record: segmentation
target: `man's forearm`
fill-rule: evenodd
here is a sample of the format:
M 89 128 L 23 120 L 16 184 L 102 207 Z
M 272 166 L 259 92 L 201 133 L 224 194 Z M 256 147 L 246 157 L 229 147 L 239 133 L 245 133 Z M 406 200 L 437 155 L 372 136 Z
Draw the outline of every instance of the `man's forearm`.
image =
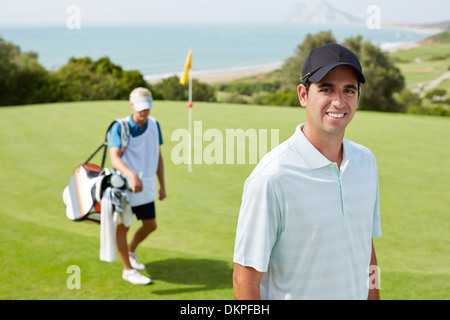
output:
M 369 282 L 368 280 L 369 287 L 368 296 L 368 300 L 378 300 L 380 299 L 379 292 L 379 287 L 380 275 L 378 271 L 379 270 L 377 262 L 377 260 L 374 248 L 373 241 L 372 242 L 372 249 L 370 265 L 369 271 Z
M 234 264 L 233 281 L 234 295 L 236 300 L 261 300 L 260 291 L 260 284 L 262 276 L 262 273 L 259 272 L 252 268 L 243 266 L 238 264 Z
M 164 170 L 164 166 L 163 159 L 161 154 L 160 152 L 158 164 L 157 175 L 160 185 L 161 188 L 165 189 L 165 185 Z

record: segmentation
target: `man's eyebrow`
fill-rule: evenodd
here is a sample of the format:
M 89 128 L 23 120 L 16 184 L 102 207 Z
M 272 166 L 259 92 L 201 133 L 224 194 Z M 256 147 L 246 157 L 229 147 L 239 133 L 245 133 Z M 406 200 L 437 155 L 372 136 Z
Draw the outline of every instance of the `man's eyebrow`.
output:
M 330 83 L 321 83 L 323 84 L 319 84 L 318 87 L 318 88 L 333 87 L 334 87 L 334 85 Z
M 331 83 L 321 83 L 323 84 L 319 84 L 318 87 L 319 89 L 324 88 L 335 87 L 335 85 Z M 350 84 L 344 86 L 345 88 L 350 89 L 358 90 L 358 87 L 354 85 Z
M 358 91 L 358 87 L 354 85 L 348 84 L 350 85 L 346 85 L 345 88 L 351 89 L 355 89 L 353 90 Z

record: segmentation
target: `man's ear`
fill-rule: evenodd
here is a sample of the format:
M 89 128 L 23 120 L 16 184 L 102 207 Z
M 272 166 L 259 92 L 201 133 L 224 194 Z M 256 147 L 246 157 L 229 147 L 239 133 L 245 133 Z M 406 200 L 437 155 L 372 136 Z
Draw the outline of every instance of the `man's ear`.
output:
M 300 84 L 297 88 L 298 96 L 300 103 L 300 104 L 302 107 L 306 107 L 307 97 L 307 93 L 306 86 L 302 84 Z

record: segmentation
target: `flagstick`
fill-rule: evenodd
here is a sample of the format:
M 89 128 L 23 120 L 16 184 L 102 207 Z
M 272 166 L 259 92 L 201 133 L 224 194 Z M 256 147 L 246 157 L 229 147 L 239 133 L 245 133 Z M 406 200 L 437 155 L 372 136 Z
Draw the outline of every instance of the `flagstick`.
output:
M 184 68 L 183 73 L 179 81 L 181 85 L 185 85 L 188 79 L 189 84 L 188 93 L 189 98 L 188 101 L 188 129 L 189 133 L 188 152 L 188 172 L 192 172 L 192 138 L 193 140 L 192 131 L 192 105 L 193 107 L 192 98 L 192 78 L 189 72 L 191 68 L 192 48 L 191 48 L 188 53 L 185 64 Z
M 188 151 L 189 155 L 188 168 L 188 172 L 192 172 L 192 137 L 193 139 L 192 130 L 192 81 L 192 77 L 190 73 L 189 76 L 189 85 L 188 98 L 189 96 L 188 103 L 188 118 L 189 138 L 189 146 Z

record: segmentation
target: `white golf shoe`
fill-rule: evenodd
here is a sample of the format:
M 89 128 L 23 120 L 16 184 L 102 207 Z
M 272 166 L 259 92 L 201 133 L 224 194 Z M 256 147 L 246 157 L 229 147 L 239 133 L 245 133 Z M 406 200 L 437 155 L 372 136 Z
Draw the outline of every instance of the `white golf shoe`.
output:
M 132 252 L 129 252 L 129 260 L 132 267 L 137 270 L 145 270 L 146 268 L 146 266 L 138 261 L 136 253 Z
M 122 275 L 123 280 L 124 280 L 133 284 L 140 285 L 146 285 L 151 283 L 152 281 L 150 278 L 145 276 L 141 274 L 136 270 L 134 269 L 130 269 L 132 270 L 123 270 Z

